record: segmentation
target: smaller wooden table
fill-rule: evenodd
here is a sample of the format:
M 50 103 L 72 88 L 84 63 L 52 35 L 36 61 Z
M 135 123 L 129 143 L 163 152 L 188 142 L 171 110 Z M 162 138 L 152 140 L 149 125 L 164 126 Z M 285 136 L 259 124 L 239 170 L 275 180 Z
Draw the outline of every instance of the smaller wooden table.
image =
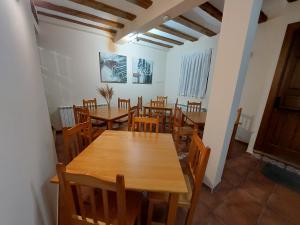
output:
M 190 121 L 194 124 L 196 130 L 197 128 L 197 131 L 199 127 L 203 127 L 205 124 L 207 112 L 183 112 L 184 116 Z
M 94 119 L 102 120 L 106 122 L 109 130 L 113 129 L 112 128 L 113 122 L 118 119 L 128 116 L 128 110 L 126 109 L 121 109 L 117 107 L 110 107 L 110 109 L 109 110 L 107 106 L 99 107 L 98 107 L 94 110 L 90 110 L 90 117 Z

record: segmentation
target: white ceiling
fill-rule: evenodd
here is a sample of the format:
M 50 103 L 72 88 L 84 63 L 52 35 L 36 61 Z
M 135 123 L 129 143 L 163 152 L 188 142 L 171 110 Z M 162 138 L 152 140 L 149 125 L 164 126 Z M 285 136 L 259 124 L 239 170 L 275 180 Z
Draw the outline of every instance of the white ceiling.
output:
M 221 22 L 214 18 L 198 7 L 195 7 L 184 13 L 182 15 L 191 20 L 215 32 L 215 33 L 219 33 L 221 26 Z M 126 26 L 130 26 L 131 21 L 97 10 L 78 4 L 72 2 L 68 0 L 44 0 L 54 4 L 63 6 L 81 11 L 95 15 L 103 18 L 108 19 L 122 23 Z M 124 0 L 101 0 L 101 2 L 134 14 L 138 17 L 140 16 L 142 17 L 146 9 L 143 8 L 131 3 Z M 265 12 L 269 19 L 279 16 L 287 4 L 286 0 L 264 0 L 262 10 Z M 169 20 L 164 23 L 166 25 L 177 30 L 190 35 L 194 37 L 200 38 L 203 34 L 189 28 L 173 21 Z M 37 10 L 61 16 L 75 20 L 99 26 L 110 28 L 109 26 L 88 20 L 83 19 L 65 14 L 37 7 Z M 186 42 L 187 40 L 160 31 L 156 29 L 151 29 L 150 32 L 169 38 L 183 42 Z M 223 11 L 224 4 L 224 0 L 211 0 L 210 3 L 221 11 Z M 56 23 L 61 23 L 65 26 L 68 22 L 61 21 L 43 16 L 39 15 L 40 20 L 52 22 L 56 20 Z M 164 43 L 169 45 L 174 46 L 174 44 L 156 39 L 152 38 L 139 34 L 139 36 L 158 42 Z M 159 4 L 159 0 L 152 0 L 154 4 Z M 153 46 L 153 44 L 143 43 L 147 46 Z M 164 47 L 155 46 L 159 48 L 163 48 Z M 116 27 L 112 29 L 118 30 Z M 75 25 L 79 27 L 82 25 Z M 142 41 L 138 42 L 141 43 Z

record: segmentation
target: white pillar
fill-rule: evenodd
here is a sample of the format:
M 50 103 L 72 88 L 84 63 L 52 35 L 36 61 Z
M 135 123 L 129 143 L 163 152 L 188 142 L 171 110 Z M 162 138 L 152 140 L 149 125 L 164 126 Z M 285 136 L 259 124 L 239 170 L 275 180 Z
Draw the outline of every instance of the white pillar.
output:
M 241 93 L 243 85 L 249 58 L 256 31 L 262 0 L 225 0 L 225 4 L 221 30 L 218 45 L 215 65 L 208 108 L 208 112 L 203 139 L 204 143 L 211 148 L 211 153 L 206 173 L 205 182 L 213 189 L 221 180 L 229 144 L 237 109 L 239 105 Z

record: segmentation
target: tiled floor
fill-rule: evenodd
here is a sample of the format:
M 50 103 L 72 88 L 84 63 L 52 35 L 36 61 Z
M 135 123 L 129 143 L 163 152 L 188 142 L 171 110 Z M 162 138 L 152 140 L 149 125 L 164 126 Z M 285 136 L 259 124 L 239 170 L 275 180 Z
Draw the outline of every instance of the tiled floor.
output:
M 263 176 L 260 171 L 262 163 L 257 159 L 245 152 L 246 146 L 236 141 L 234 147 L 232 159 L 227 160 L 222 181 L 213 193 L 204 185 L 199 200 L 194 218 L 193 225 L 300 225 L 300 194 L 292 191 L 283 186 L 277 184 Z M 62 136 L 57 134 L 56 143 L 59 160 L 63 158 L 62 149 Z M 184 209 L 178 209 L 176 225 L 183 225 L 186 212 Z

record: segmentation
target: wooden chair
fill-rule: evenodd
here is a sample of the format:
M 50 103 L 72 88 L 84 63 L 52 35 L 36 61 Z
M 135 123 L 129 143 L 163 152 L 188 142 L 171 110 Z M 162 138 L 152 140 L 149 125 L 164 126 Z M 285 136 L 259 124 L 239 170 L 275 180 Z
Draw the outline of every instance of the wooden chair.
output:
M 90 110 L 96 109 L 97 107 L 97 102 L 96 98 L 92 99 L 83 99 L 83 107 L 85 107 L 89 109 Z
M 97 101 L 95 97 L 94 99 L 90 99 L 90 100 L 83 99 L 83 106 L 84 108 L 88 108 L 88 110 L 93 110 L 97 109 Z M 94 119 L 91 119 L 92 125 L 92 126 L 97 127 L 105 126 L 106 124 L 102 121 Z
M 130 99 L 124 99 L 118 98 L 118 108 L 123 109 L 127 109 L 128 111 L 131 107 L 130 103 Z
M 201 112 L 201 107 L 202 103 L 200 102 L 192 102 L 188 101 L 187 104 L 187 112 Z
M 89 130 L 90 134 L 92 140 L 94 140 L 104 132 L 104 129 L 101 129 L 97 127 L 99 126 L 93 127 L 92 124 L 91 119 L 89 113 L 89 109 L 85 107 L 84 108 L 73 105 L 73 109 L 74 115 L 75 124 L 83 123 L 85 122 L 89 122 L 90 126 Z
M 80 123 L 71 128 L 63 128 L 63 138 L 64 144 L 65 164 L 69 163 L 74 157 L 75 157 L 91 143 L 92 139 L 90 129 L 90 123 L 91 122 L 87 121 L 86 122 Z
M 68 215 L 68 225 L 87 225 L 104 224 L 108 225 L 112 224 L 125 225 L 134 225 L 136 221 L 140 224 L 141 197 L 140 193 L 125 191 L 125 180 L 123 175 L 116 175 L 116 181 L 107 181 L 98 179 L 89 175 L 68 173 L 65 166 L 58 163 L 56 167 L 59 180 L 60 191 L 62 192 L 63 202 L 66 206 Z M 88 199 L 84 199 L 85 191 L 89 195 Z
M 227 157 L 227 158 L 231 158 L 232 156 L 233 149 L 233 145 L 235 140 L 235 138 L 239 124 L 240 124 L 240 119 L 242 111 L 242 108 L 238 108 L 237 113 L 236 119 L 234 125 L 232 134 L 228 150 Z
M 152 117 L 158 117 L 162 125 L 162 129 L 164 133 L 165 129 L 166 117 L 165 110 L 161 109 L 162 108 L 164 108 L 165 104 L 165 102 L 163 101 L 158 101 L 152 100 L 150 101 L 150 105 L 149 116 Z
M 184 136 L 192 136 L 194 131 L 194 130 L 192 127 L 188 126 L 184 126 L 183 116 L 182 109 L 179 107 L 175 107 L 174 111 L 173 126 L 173 136 L 175 140 L 175 144 L 177 149 L 179 149 L 179 145 L 181 137 Z
M 136 116 L 142 116 L 143 114 L 143 103 L 142 96 L 140 96 L 139 98 L 138 96 L 137 108 L 138 110 L 137 111 L 138 115 Z
M 166 106 L 167 104 L 167 102 L 168 96 L 157 96 L 157 101 L 163 101 Z
M 176 98 L 175 107 L 176 109 L 178 106 L 178 98 Z
M 140 131 L 147 132 L 147 127 L 149 128 L 148 131 L 148 132 L 152 133 L 153 129 L 153 126 L 155 126 L 155 132 L 158 133 L 159 131 L 159 118 L 145 117 L 133 117 L 132 120 L 132 128 L 131 126 L 132 131 Z
M 179 207 L 183 207 L 188 209 L 188 211 L 185 222 L 185 225 L 191 225 L 193 218 L 196 206 L 198 202 L 203 180 L 205 173 L 210 153 L 210 148 L 204 146 L 203 142 L 198 135 L 194 133 L 189 151 L 188 158 L 188 174 L 184 175 L 188 189 L 188 193 L 179 195 L 178 204 Z M 150 225 L 152 221 L 152 217 L 154 205 L 159 204 L 164 204 L 168 203 L 169 194 L 165 193 L 149 193 L 149 198 L 148 214 L 147 225 Z

